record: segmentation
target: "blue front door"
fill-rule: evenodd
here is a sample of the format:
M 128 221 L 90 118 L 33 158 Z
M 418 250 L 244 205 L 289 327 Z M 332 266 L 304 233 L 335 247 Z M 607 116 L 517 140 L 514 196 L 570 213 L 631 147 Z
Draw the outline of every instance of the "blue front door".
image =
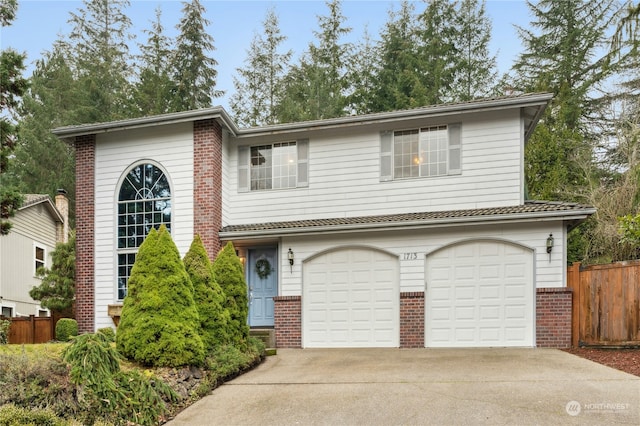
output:
M 277 294 L 278 271 L 277 252 L 276 248 L 248 249 L 248 269 L 247 273 L 248 277 L 249 295 L 249 324 L 251 327 L 274 326 L 274 303 L 273 299 Z

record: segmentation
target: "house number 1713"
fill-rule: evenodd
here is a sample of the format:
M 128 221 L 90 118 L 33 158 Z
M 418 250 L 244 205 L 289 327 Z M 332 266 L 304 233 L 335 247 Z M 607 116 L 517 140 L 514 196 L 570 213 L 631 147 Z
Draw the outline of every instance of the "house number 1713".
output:
M 404 260 L 416 260 L 418 259 L 418 255 L 417 252 L 411 252 L 407 253 L 403 253 L 402 258 Z

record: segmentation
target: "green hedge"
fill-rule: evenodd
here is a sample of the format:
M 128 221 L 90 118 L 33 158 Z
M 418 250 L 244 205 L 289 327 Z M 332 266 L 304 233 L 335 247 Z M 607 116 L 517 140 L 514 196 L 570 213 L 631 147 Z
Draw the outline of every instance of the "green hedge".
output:
M 55 336 L 57 341 L 63 342 L 67 342 L 73 337 L 78 336 L 78 325 L 75 319 L 66 318 L 62 318 L 56 323 L 55 332 Z

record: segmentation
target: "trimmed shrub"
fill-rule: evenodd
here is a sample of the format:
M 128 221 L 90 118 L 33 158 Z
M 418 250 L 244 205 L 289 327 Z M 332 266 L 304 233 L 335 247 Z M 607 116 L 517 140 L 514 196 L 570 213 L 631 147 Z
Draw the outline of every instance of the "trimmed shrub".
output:
M 168 367 L 175 367 L 187 365 L 201 365 L 204 360 L 204 345 L 199 334 L 200 322 L 193 296 L 193 286 L 182 262 L 177 248 L 165 226 L 163 224 L 158 231 L 153 228 L 139 249 L 128 284 L 128 293 L 124 300 L 121 317 L 116 334 L 116 343 L 118 351 L 127 358 L 147 366 Z
M 230 343 L 242 350 L 246 349 L 247 339 L 249 335 L 248 316 L 248 308 L 247 285 L 244 276 L 242 263 L 236 254 L 235 249 L 232 243 L 228 242 L 218 255 L 212 266 L 215 281 L 217 281 L 226 295 L 226 307 L 230 314 L 229 329 Z
M 66 318 L 62 318 L 56 323 L 55 330 L 55 336 L 57 341 L 63 342 L 67 342 L 73 337 L 78 336 L 78 327 L 76 319 Z
M 115 331 L 110 327 L 105 327 L 97 330 L 98 333 L 101 333 L 105 335 L 110 342 L 115 342 Z
M 209 352 L 215 347 L 229 342 L 228 325 L 230 318 L 229 312 L 224 305 L 226 297 L 220 286 L 213 278 L 212 266 L 204 246 L 199 235 L 196 235 L 189 250 L 184 258 L 184 265 L 193 285 L 194 291 L 194 298 L 199 315 L 201 328 L 200 333 L 207 352 Z

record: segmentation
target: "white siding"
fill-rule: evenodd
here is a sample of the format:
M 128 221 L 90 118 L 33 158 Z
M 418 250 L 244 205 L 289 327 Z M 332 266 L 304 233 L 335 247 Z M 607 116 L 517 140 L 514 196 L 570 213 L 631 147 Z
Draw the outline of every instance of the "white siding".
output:
M 193 239 L 193 128 L 191 123 L 183 123 L 172 126 L 165 126 L 98 135 L 96 144 L 95 233 L 95 288 L 96 328 L 112 326 L 112 320 L 107 314 L 107 305 L 116 302 L 116 273 L 117 263 L 116 240 L 116 203 L 120 180 L 133 164 L 145 160 L 156 162 L 163 168 L 171 184 L 172 196 L 172 236 L 182 256 L 186 253 Z
M 400 292 L 425 291 L 425 269 L 426 255 L 442 247 L 455 242 L 483 238 L 492 238 L 516 243 L 535 249 L 534 259 L 535 283 L 537 288 L 556 287 L 565 287 L 565 278 L 566 250 L 562 242 L 562 224 L 558 222 L 537 223 L 516 225 L 462 226 L 443 229 L 403 231 L 376 233 L 371 236 L 361 233 L 328 236 L 284 238 L 281 245 L 282 251 L 290 246 L 295 255 L 295 262 L 291 273 L 287 263 L 286 256 L 282 256 L 280 296 L 302 295 L 302 270 L 304 260 L 327 249 L 343 246 L 364 245 L 395 253 L 400 257 Z M 546 249 L 546 238 L 552 232 L 556 238 L 550 261 Z
M 237 144 L 271 142 L 279 140 L 273 136 L 268 139 L 233 140 L 227 154 L 225 185 L 229 185 L 224 199 L 223 225 L 319 218 L 346 217 L 383 214 L 482 208 L 519 205 L 522 201 L 523 186 L 521 173 L 522 163 L 521 122 L 518 110 L 503 111 L 465 116 L 462 126 L 462 174 L 458 175 L 380 182 L 380 127 L 368 126 L 358 130 L 331 131 L 320 136 L 309 134 L 309 187 L 283 190 L 258 191 L 237 193 Z M 415 127 L 459 121 L 459 116 L 447 120 L 415 122 Z
M 39 304 L 30 297 L 28 293 L 33 287 L 41 284 L 41 280 L 35 277 L 35 252 L 34 243 L 45 249 L 45 266 L 51 267 L 51 253 L 55 249 L 56 239 L 56 222 L 43 203 L 40 203 L 18 211 L 11 220 L 13 227 L 8 235 L 0 237 L 0 294 L 5 305 L 15 307 L 14 315 L 37 315 Z

